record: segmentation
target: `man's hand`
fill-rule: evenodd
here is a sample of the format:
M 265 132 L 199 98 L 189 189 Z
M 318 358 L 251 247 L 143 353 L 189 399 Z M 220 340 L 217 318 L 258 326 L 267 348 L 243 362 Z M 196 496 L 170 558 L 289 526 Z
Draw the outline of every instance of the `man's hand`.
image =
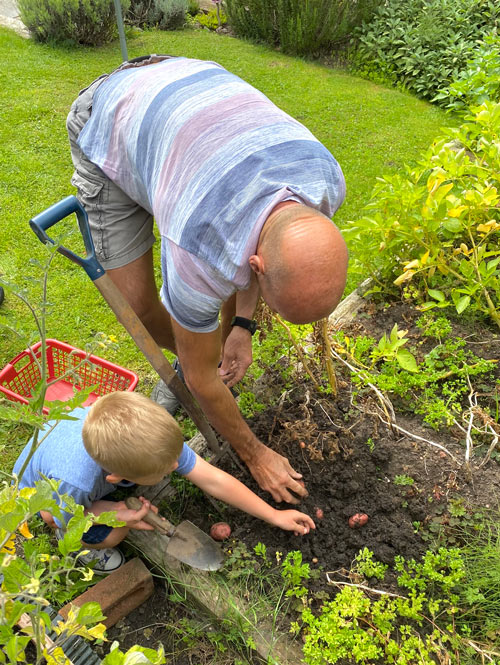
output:
M 240 327 L 235 326 L 228 336 L 224 345 L 222 362 L 219 371 L 220 377 L 229 389 L 242 379 L 247 369 L 252 361 L 252 340 L 250 332 Z
M 47 512 L 49 511 L 40 510 L 40 515 L 43 521 L 49 526 L 53 528 L 57 528 L 57 524 L 54 519 L 51 513 Z
M 273 451 L 262 444 L 259 448 L 256 455 L 252 460 L 247 462 L 250 472 L 261 488 L 269 492 L 276 502 L 285 501 L 289 503 L 296 504 L 301 500 L 292 495 L 290 490 L 300 497 L 303 498 L 309 494 L 300 480 L 302 475 L 294 470 L 285 457 Z

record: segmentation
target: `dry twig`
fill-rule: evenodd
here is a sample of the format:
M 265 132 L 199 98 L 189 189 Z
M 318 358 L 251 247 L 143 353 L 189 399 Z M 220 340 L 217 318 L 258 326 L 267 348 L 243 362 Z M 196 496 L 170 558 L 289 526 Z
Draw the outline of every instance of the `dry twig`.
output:
M 346 582 L 336 581 L 330 578 L 332 571 L 326 573 L 327 581 L 329 584 L 337 586 L 347 586 L 357 588 L 367 592 L 373 593 L 379 595 L 386 595 L 391 597 L 400 598 L 405 598 L 405 596 L 390 592 L 382 590 L 372 588 L 362 584 L 350 583 Z
M 380 402 L 380 403 L 389 422 L 391 423 L 396 420 L 393 406 L 389 399 L 371 382 L 367 380 L 365 373 L 349 363 L 339 354 L 332 348 L 331 352 L 334 357 L 339 360 L 350 369 L 351 372 L 360 376 L 365 384 L 369 386 L 375 393 Z

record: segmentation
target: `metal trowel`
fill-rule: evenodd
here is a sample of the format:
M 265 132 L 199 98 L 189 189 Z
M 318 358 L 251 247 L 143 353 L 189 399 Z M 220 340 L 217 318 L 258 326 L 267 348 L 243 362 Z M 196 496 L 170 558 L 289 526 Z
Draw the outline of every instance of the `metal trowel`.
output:
M 166 547 L 166 553 L 184 563 L 192 567 L 202 570 L 213 571 L 217 570 L 223 565 L 224 555 L 219 545 L 208 535 L 189 521 L 185 520 L 176 527 L 167 520 L 161 517 L 151 510 L 142 520 L 153 526 L 158 532 L 170 538 Z M 129 509 L 138 510 L 144 505 L 137 497 L 127 497 L 124 502 Z

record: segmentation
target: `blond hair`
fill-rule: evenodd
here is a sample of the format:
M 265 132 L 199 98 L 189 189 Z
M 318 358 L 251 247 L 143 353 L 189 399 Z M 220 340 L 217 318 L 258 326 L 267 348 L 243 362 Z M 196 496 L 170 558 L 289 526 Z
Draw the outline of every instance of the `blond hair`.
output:
M 182 432 L 173 417 L 163 408 L 143 395 L 131 392 L 115 392 L 100 397 L 91 408 L 85 420 L 82 432 L 82 436 L 86 452 L 105 470 L 128 479 L 136 479 L 146 477 L 156 473 L 167 472 L 180 455 L 183 444 Z

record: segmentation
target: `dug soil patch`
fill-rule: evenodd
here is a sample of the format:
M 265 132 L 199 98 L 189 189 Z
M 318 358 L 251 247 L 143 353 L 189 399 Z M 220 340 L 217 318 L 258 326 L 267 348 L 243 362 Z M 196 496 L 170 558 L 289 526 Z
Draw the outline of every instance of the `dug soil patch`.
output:
M 457 510 L 498 507 L 500 495 L 500 476 L 498 462 L 493 458 L 479 468 L 484 459 L 485 447 L 473 452 L 472 463 L 467 470 L 464 464 L 464 432 L 457 427 L 445 427 L 437 431 L 423 424 L 421 416 L 416 416 L 408 405 L 390 395 L 396 410 L 396 423 L 403 430 L 444 447 L 452 454 L 457 462 L 439 448 L 384 424 L 386 416 L 374 392 L 368 388 L 360 391 L 352 384 L 349 370 L 340 364 L 336 365 L 338 396 L 318 394 L 307 375 L 299 373 L 288 390 L 284 390 L 279 365 L 268 373 L 266 399 L 274 404 L 252 418 L 248 424 L 260 439 L 288 459 L 294 468 L 302 473 L 309 495 L 298 507 L 315 519 L 317 529 L 303 538 L 272 527 L 233 509 L 228 509 L 224 518 L 233 526 L 233 536 L 253 548 L 259 541 L 266 545 L 268 552 L 301 550 L 304 561 L 327 572 L 348 569 L 359 550 L 366 547 L 373 551 L 376 559 L 391 565 L 395 556 L 416 557 L 425 549 L 429 530 L 437 531 L 452 522 Z M 383 333 L 389 334 L 394 324 L 408 331 L 409 342 L 421 358 L 430 348 L 430 341 L 424 340 L 415 322 L 421 314 L 400 303 L 391 306 L 368 304 L 343 331 L 350 336 L 368 335 L 378 340 Z M 467 330 L 454 324 L 453 335 L 462 337 L 477 357 L 500 358 L 500 337 L 494 329 Z M 494 375 L 481 381 L 481 391 L 491 391 L 491 405 L 494 410 L 500 384 L 499 364 L 493 363 Z M 229 461 L 224 467 L 269 502 L 269 497 L 259 489 L 249 474 L 243 473 Z M 360 528 L 350 528 L 348 519 L 357 513 L 368 514 L 368 522 Z M 318 509 L 322 511 L 322 520 L 315 517 Z

